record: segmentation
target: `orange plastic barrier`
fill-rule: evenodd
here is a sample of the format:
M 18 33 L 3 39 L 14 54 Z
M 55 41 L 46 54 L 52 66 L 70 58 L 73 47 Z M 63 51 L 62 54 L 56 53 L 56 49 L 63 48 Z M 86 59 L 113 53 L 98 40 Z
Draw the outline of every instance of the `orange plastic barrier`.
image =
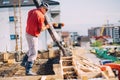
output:
M 106 66 L 102 65 L 104 66 L 101 66 L 101 70 L 104 71 L 106 70 Z
M 104 65 L 106 66 L 110 66 L 112 69 L 113 71 L 113 69 L 118 70 L 118 76 L 119 80 L 120 80 L 120 64 L 112 63 L 108 63 Z

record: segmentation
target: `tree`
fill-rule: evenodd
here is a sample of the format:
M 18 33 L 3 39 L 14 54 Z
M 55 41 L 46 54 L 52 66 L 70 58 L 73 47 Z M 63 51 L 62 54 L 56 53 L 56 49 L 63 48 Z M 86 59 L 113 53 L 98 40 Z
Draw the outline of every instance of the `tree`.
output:
M 102 46 L 102 42 L 100 41 L 96 41 L 90 46 L 94 47 L 98 47 Z

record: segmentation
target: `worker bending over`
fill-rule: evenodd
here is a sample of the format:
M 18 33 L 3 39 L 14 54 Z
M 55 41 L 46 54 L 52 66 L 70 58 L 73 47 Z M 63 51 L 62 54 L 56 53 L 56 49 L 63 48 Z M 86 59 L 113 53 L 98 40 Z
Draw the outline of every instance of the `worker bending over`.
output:
M 26 29 L 26 37 L 28 45 L 29 50 L 28 51 L 23 58 L 21 65 L 22 66 L 24 66 L 26 70 L 26 75 L 36 75 L 36 73 L 33 73 L 31 70 L 33 66 L 35 60 L 36 60 L 38 52 L 38 38 L 41 32 L 49 28 L 51 26 L 48 24 L 45 25 L 44 23 L 45 19 L 45 14 L 48 10 L 48 6 L 50 6 L 46 3 L 41 3 L 38 9 L 33 9 L 28 12 L 27 24 Z

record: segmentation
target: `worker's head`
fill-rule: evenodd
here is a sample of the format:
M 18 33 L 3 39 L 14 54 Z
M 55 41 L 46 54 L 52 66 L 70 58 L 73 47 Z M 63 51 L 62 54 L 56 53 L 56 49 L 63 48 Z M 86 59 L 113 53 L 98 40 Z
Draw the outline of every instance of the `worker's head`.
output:
M 47 3 L 43 2 L 42 2 L 39 7 L 43 13 L 46 13 L 48 10 L 49 5 Z

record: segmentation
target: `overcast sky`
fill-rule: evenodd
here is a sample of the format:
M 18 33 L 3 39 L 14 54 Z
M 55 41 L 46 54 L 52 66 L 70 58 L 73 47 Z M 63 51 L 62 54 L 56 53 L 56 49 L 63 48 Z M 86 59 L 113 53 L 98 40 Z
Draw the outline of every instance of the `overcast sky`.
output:
M 79 32 L 80 35 L 87 35 L 87 32 L 88 28 L 99 26 L 103 26 L 102 25 L 107 23 L 107 20 L 109 20 L 109 23 L 113 24 L 120 23 L 120 22 L 118 22 L 120 19 L 120 0 L 60 0 L 61 10 L 61 22 L 64 22 L 65 26 L 63 29 L 65 31 L 75 31 Z

